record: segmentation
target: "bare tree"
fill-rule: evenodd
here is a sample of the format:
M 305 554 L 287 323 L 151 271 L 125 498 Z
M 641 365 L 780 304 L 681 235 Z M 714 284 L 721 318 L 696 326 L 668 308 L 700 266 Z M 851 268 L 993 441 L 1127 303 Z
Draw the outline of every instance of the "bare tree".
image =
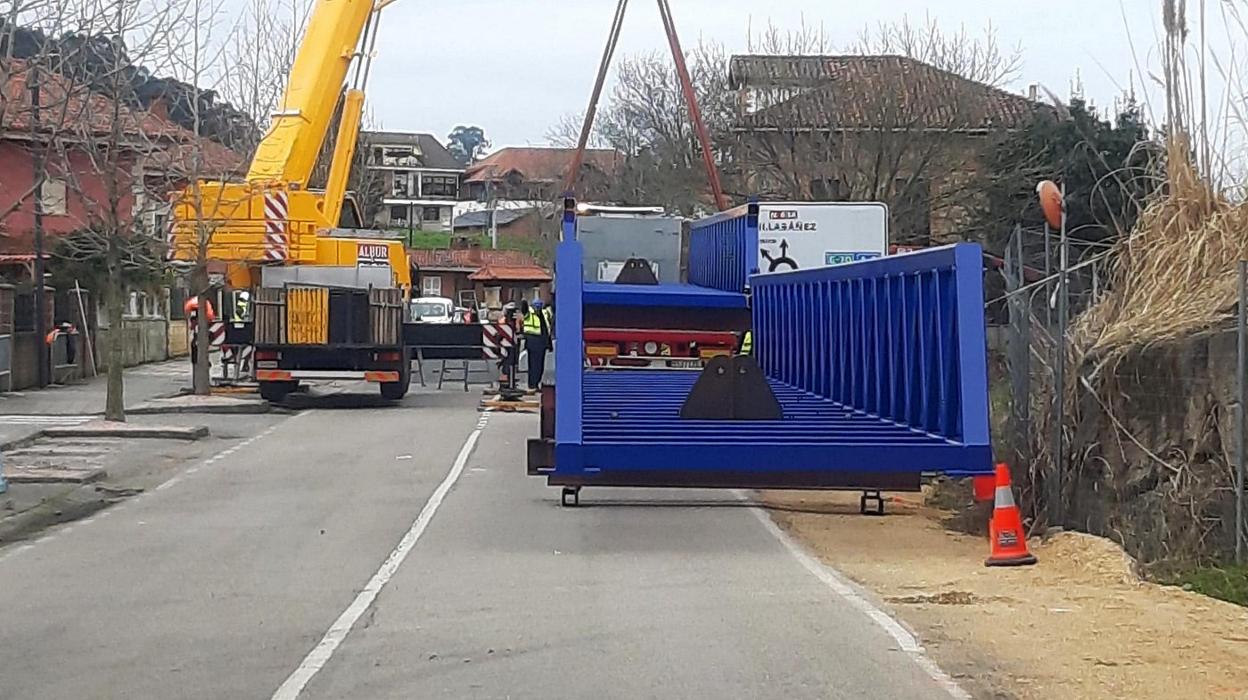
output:
M 660 205 L 672 211 L 691 213 L 711 207 L 708 184 L 696 137 L 688 118 L 684 98 L 670 54 L 658 51 L 623 57 L 616 69 L 616 82 L 599 114 L 589 144 L 618 150 L 622 159 L 604 196 L 620 203 Z M 727 82 L 725 49 L 718 43 L 702 41 L 686 57 L 695 93 L 709 131 L 714 135 L 726 134 L 732 117 L 732 98 Z M 558 145 L 575 146 L 581 119 L 567 114 L 548 133 L 548 140 Z
M 889 203 L 893 213 L 893 239 L 900 243 L 927 244 L 935 217 L 948 227 L 963 217 L 975 167 L 986 134 L 1009 127 L 992 106 L 1008 98 L 995 87 L 1018 71 L 1018 53 L 1002 50 L 991 30 L 978 38 L 961 31 L 946 34 L 931 20 L 919 27 L 905 20 L 864 33 L 849 55 L 807 57 L 786 55 L 767 58 L 745 57 L 733 68 L 741 114 L 734 126 L 734 158 L 746 179 L 747 188 L 762 195 L 790 199 L 874 200 Z M 1021 97 L 1012 99 L 1012 114 L 1024 120 L 1032 108 Z M 785 42 L 772 38 L 763 45 L 774 50 Z
M 272 114 L 280 109 L 286 82 L 309 15 L 309 0 L 249 0 L 232 31 L 227 42 L 230 48 L 230 68 L 224 73 L 220 86 L 223 97 L 231 104 L 249 116 L 256 128 L 252 134 L 258 138 L 268 127 Z M 249 154 L 256 144 L 253 140 L 246 150 Z
M 111 327 L 104 355 L 108 368 L 105 418 L 124 421 L 124 337 L 121 320 L 129 291 L 160 275 L 159 242 L 136 214 L 147 191 L 142 177 L 144 160 L 178 134 L 166 128 L 167 123 L 135 107 L 136 64 L 157 67 L 156 62 L 167 53 L 166 40 L 179 16 L 176 6 L 169 4 L 147 7 L 134 2 L 61 4 L 66 11 L 37 29 L 43 34 L 46 49 L 24 61 L 25 79 L 40 89 L 30 91 L 30 110 L 38 109 L 32 121 L 32 142 L 38 152 L 36 182 L 48 187 L 64 188 L 64 195 L 81 203 L 75 214 L 81 218 L 79 232 L 62 238 L 57 247 L 60 262 L 91 280 L 102 297 Z
M 186 220 L 179 222 L 192 230 L 190 271 L 187 275 L 191 294 L 196 298 L 195 328 L 192 337 L 194 355 L 192 386 L 194 394 L 205 395 L 210 394 L 210 315 L 212 286 L 209 269 L 211 241 L 224 220 L 232 219 L 236 212 L 231 208 L 246 204 L 223 202 L 221 198 L 207 195 L 204 185 L 206 180 L 228 181 L 231 174 L 215 166 L 205 151 L 206 141 L 200 138 L 206 119 L 204 100 L 200 99 L 200 90 L 229 82 L 233 75 L 228 66 L 239 66 L 238 62 L 226 60 L 230 43 L 218 41 L 220 12 L 220 4 L 211 4 L 211 0 L 183 0 L 189 2 L 189 22 L 180 49 L 173 52 L 174 68 L 179 77 L 194 87 L 196 93 L 191 110 L 191 131 L 196 137 L 194 144 L 184 153 L 185 186 L 177 195 L 174 211 Z M 260 72 L 252 72 L 251 79 L 260 80 Z M 252 95 L 260 94 L 260 87 L 254 87 Z M 235 79 L 236 84 L 245 85 L 247 81 Z

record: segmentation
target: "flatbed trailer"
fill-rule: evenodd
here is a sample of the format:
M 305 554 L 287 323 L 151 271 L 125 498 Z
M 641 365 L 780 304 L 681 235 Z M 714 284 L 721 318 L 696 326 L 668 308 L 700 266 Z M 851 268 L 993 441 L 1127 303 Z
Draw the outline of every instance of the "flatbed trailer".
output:
M 986 475 L 991 473 L 981 249 L 977 244 L 963 244 L 837 266 L 783 273 L 749 274 L 738 257 L 725 263 L 722 254 L 691 260 L 690 278 L 718 285 L 725 294 L 743 281 L 748 284 L 756 362 L 781 411 L 777 420 L 692 420 L 680 416 L 701 373 L 586 367 L 582 334 L 589 301 L 601 302 L 580 279 L 580 244 L 568 239 L 557 252 L 555 383 L 543 392 L 542 434 L 529 444 L 529 471 L 564 489 L 564 503 L 575 503 L 583 486 L 863 489 L 878 501 L 878 490 L 918 490 L 923 474 Z M 717 249 L 734 253 L 746 249 L 739 240 L 750 235 L 748 225 L 715 239 Z M 713 274 L 693 269 L 695 264 L 722 268 Z M 736 226 L 731 217 L 719 221 Z

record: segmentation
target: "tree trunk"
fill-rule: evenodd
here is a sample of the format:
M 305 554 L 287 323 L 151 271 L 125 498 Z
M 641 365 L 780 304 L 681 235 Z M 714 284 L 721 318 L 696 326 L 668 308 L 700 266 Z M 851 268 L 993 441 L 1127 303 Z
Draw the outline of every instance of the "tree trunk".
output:
M 107 372 L 105 420 L 123 422 L 127 419 L 125 415 L 124 384 L 124 338 L 122 320 L 124 307 L 123 300 L 124 290 L 116 276 L 111 276 L 104 288 L 106 313 L 110 323 L 106 353 L 108 368 Z
M 198 291 L 195 331 L 193 338 L 195 348 L 194 356 L 198 361 L 193 364 L 193 392 L 197 395 L 210 395 L 210 367 L 209 354 L 210 350 L 209 319 L 208 277 L 206 267 L 200 266 L 193 276 L 192 288 Z

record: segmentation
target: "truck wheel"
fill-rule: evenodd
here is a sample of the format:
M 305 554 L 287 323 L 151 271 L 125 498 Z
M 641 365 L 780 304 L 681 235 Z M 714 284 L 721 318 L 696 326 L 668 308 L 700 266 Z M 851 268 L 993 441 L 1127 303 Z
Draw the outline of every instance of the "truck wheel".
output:
M 281 402 L 293 391 L 297 388 L 299 382 L 285 381 L 265 381 L 259 383 L 259 393 L 264 400 L 274 403 Z
M 401 400 L 406 394 L 408 390 L 408 382 L 384 382 L 380 384 L 380 389 L 381 395 L 385 400 L 396 401 Z

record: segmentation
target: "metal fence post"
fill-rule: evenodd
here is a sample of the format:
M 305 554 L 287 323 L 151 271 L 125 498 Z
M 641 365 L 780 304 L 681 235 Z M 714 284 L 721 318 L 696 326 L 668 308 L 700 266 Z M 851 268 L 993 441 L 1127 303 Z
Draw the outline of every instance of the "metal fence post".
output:
M 1236 380 L 1237 395 L 1236 426 L 1236 442 L 1235 503 L 1235 562 L 1242 565 L 1244 559 L 1245 539 L 1244 506 L 1245 453 L 1248 446 L 1245 433 L 1245 404 L 1248 382 L 1245 378 L 1245 373 L 1248 368 L 1248 313 L 1245 308 L 1248 303 L 1248 261 L 1241 260 L 1238 265 L 1237 375 Z
M 1025 286 L 1025 264 L 1022 228 L 1016 225 L 1010 242 L 1006 249 L 1006 288 L 1009 295 L 1008 307 L 1009 319 L 1008 365 L 1011 391 L 1011 439 L 1014 464 L 1021 466 L 1030 464 L 1030 451 L 1028 441 L 1031 431 L 1029 406 L 1030 388 L 1030 316 L 1027 298 L 1021 291 Z
M 1068 258 L 1067 216 L 1065 206 L 1065 183 L 1061 188 L 1063 202 L 1059 243 L 1059 273 L 1057 289 L 1057 326 L 1054 345 L 1054 430 L 1051 460 L 1053 468 L 1050 489 L 1050 526 L 1060 526 L 1064 525 L 1064 505 L 1063 501 L 1064 485 L 1064 438 L 1063 434 L 1064 416 L 1065 354 L 1069 289 L 1067 276 Z

